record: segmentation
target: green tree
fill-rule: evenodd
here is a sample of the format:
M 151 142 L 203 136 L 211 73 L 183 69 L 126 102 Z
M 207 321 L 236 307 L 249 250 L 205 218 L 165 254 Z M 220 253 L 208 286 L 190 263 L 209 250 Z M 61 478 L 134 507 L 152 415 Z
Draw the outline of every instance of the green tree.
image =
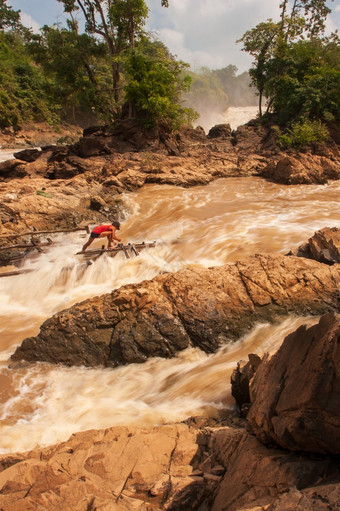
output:
M 243 50 L 249 53 L 254 59 L 254 64 L 249 71 L 252 83 L 257 88 L 259 99 L 259 110 L 260 118 L 262 115 L 262 102 L 264 96 L 270 99 L 272 91 L 272 77 L 273 61 L 277 48 L 278 36 L 280 32 L 280 25 L 270 19 L 265 22 L 260 23 L 254 28 L 246 32 L 238 42 L 243 42 Z
M 184 123 L 190 123 L 199 116 L 190 108 L 183 107 L 180 103 L 180 94 L 190 88 L 191 78 L 182 72 L 189 66 L 182 61 L 176 61 L 162 43 L 145 39 L 127 52 L 124 61 L 124 67 L 127 82 L 125 86 L 126 98 L 131 104 L 134 115 L 146 126 L 152 126 L 156 124 L 164 124 L 171 129 L 177 129 Z
M 7 0 L 0 0 L 0 29 L 1 31 L 5 30 L 14 29 L 18 30 L 22 28 L 20 20 L 20 10 L 15 11 L 11 6 L 7 5 Z
M 60 107 L 61 116 L 66 119 L 72 111 L 72 120 L 76 122 L 78 114 L 90 113 L 94 110 L 99 112 L 103 111 L 107 112 L 109 117 L 115 112 L 115 104 L 111 104 L 112 90 L 110 82 L 110 71 L 106 45 L 88 34 L 78 34 L 72 23 L 69 30 L 54 26 L 52 27 L 44 26 L 39 35 L 35 35 L 29 45 L 30 51 L 36 62 L 42 69 L 46 78 L 48 93 Z M 105 110 L 102 106 L 105 101 Z
M 117 112 L 121 101 L 120 70 L 120 61 L 119 57 L 126 48 L 135 44 L 136 37 L 142 33 L 144 24 L 148 13 L 148 8 L 143 0 L 57 0 L 64 4 L 64 11 L 70 14 L 74 25 L 76 25 L 74 17 L 77 11 L 81 11 L 85 20 L 85 29 L 88 34 L 95 34 L 100 37 L 105 41 L 111 60 L 112 93 L 116 105 Z
M 261 117 L 262 113 L 261 105 L 264 95 L 267 99 L 267 112 L 271 109 L 278 115 L 282 122 L 288 123 L 289 116 L 308 115 L 312 117 L 319 114 L 324 108 L 317 108 L 317 103 L 321 104 L 322 86 L 326 86 L 331 91 L 336 81 L 336 73 L 331 72 L 328 65 L 321 70 L 312 59 L 308 57 L 308 51 L 313 46 L 303 45 L 304 38 L 308 36 L 310 45 L 319 45 L 318 52 L 319 59 L 325 47 L 330 41 L 322 38 L 326 18 L 330 11 L 326 4 L 326 0 L 295 0 L 291 2 L 285 0 L 280 3 L 281 13 L 280 21 L 276 23 L 271 20 L 259 24 L 253 29 L 246 32 L 239 42 L 243 42 L 243 50 L 251 54 L 254 58 L 254 62 L 250 72 L 252 82 L 258 90 L 259 98 L 259 111 Z M 308 100 L 302 102 L 303 95 L 307 95 Z M 312 83 L 316 90 L 312 91 Z M 307 69 L 303 72 L 304 64 Z M 292 107 L 295 100 L 295 108 Z
M 0 72 L 0 127 L 17 125 L 23 122 L 31 120 L 45 120 L 52 122 L 55 115 L 55 110 L 46 93 L 45 86 L 46 82 L 38 67 L 33 65 L 32 61 L 21 37 L 17 34 L 13 32 L 7 33 L 0 31 L 0 59 L 1 63 Z

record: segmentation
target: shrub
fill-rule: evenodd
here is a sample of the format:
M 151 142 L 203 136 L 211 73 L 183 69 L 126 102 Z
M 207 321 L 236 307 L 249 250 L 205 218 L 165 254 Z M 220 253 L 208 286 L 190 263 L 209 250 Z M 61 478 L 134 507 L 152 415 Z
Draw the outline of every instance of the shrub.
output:
M 291 147 L 289 146 L 301 147 L 310 143 L 315 142 L 322 142 L 326 141 L 329 135 L 328 129 L 321 121 L 317 120 L 313 121 L 306 119 L 293 124 L 291 128 L 287 130 L 287 132 L 283 134 L 278 137 L 279 144 L 283 147 Z

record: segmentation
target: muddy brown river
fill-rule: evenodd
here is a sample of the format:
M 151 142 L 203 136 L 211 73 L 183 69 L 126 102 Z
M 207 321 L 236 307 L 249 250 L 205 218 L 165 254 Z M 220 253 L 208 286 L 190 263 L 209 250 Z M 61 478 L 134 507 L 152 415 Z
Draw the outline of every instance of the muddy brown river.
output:
M 261 353 L 275 350 L 287 334 L 301 324 L 315 322 L 316 318 L 287 317 L 277 325 L 260 324 L 235 344 L 227 345 L 214 355 L 208 355 L 196 349 L 188 349 L 172 360 L 152 359 L 143 364 L 127 366 L 115 369 L 64 368 L 41 363 L 17 369 L 11 367 L 9 357 L 25 337 L 38 333 L 40 324 L 54 313 L 86 298 L 108 292 L 123 285 L 149 279 L 164 271 L 176 271 L 188 265 L 217 266 L 261 252 L 285 253 L 305 241 L 319 228 L 338 226 L 340 222 L 339 200 L 340 182 L 323 185 L 285 187 L 256 178 L 219 179 L 209 185 L 186 189 L 169 186 L 149 185 L 137 192 L 124 195 L 126 215 L 120 233 L 124 242 L 157 241 L 157 246 L 143 251 L 139 256 L 127 260 L 122 253 L 113 258 L 104 255 L 88 267 L 75 254 L 85 242 L 81 234 L 58 235 L 54 238 L 55 244 L 37 258 L 24 264 L 33 271 L 22 275 L 0 279 L 0 403 L 0 452 L 22 451 L 67 439 L 74 432 L 88 429 L 130 424 L 147 425 L 183 420 L 193 415 L 209 415 L 223 417 L 233 405 L 229 385 L 230 375 L 238 360 L 246 358 L 249 352 Z

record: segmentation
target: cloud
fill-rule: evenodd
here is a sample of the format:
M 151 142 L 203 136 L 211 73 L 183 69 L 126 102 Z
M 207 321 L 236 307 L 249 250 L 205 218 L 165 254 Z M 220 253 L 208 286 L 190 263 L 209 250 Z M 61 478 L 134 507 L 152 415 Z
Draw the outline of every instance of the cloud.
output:
M 278 4 L 272 0 L 227 0 L 170 0 L 169 9 L 160 8 L 160 0 L 147 0 L 150 10 L 150 17 L 148 21 L 148 28 L 152 30 L 156 29 L 161 39 L 178 58 L 186 61 L 196 68 L 206 66 L 215 69 L 231 64 L 236 65 L 241 72 L 250 67 L 251 61 L 250 57 L 241 51 L 241 45 L 235 43 L 245 32 L 260 22 L 272 17 L 277 19 L 279 14 Z
M 245 32 L 261 22 L 271 18 L 278 21 L 280 13 L 279 0 L 169 0 L 169 9 L 162 8 L 160 0 L 146 0 L 150 10 L 147 28 L 156 33 L 173 54 L 192 65 L 196 69 L 205 66 L 215 70 L 233 63 L 241 72 L 250 68 L 252 60 L 249 55 L 241 50 L 243 44 L 236 44 L 236 40 L 240 39 Z M 338 21 L 340 6 L 336 6 L 326 24 L 329 33 L 339 25 Z
M 41 27 L 41 25 L 30 15 L 24 12 L 21 12 L 20 14 L 22 23 L 25 27 L 30 28 L 32 29 L 34 33 L 38 33 Z

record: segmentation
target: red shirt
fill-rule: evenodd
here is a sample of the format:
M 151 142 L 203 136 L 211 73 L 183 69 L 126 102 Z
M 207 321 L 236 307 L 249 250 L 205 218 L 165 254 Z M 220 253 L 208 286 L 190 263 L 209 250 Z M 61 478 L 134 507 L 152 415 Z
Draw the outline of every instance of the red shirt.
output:
M 92 231 L 93 233 L 98 234 L 102 233 L 103 232 L 108 231 L 113 227 L 111 223 L 110 225 L 104 225 L 96 226 Z

